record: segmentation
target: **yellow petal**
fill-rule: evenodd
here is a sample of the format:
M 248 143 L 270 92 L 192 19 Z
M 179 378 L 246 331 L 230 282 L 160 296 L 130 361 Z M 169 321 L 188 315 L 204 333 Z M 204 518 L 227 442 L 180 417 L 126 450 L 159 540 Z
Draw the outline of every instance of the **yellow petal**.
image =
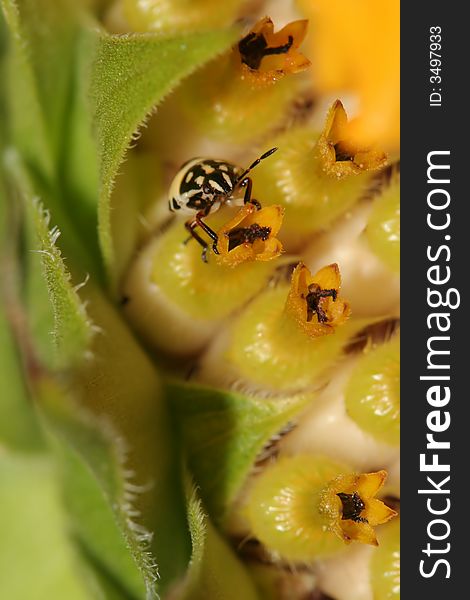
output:
M 289 23 L 281 29 L 278 33 L 273 36 L 275 39 L 275 44 L 284 43 L 288 41 L 290 35 L 293 39 L 292 48 L 298 48 L 304 40 L 306 36 L 308 28 L 308 19 L 301 19 Z
M 253 249 L 256 255 L 254 260 L 261 261 L 267 261 L 277 257 L 282 253 L 283 249 L 282 243 L 278 239 L 274 238 L 270 238 L 265 243 L 259 240 L 253 244 Z M 257 242 L 264 245 L 264 249 L 258 251 L 256 247 Z
M 219 250 L 220 254 L 214 256 L 217 264 L 226 266 L 235 267 L 242 263 L 253 259 L 253 251 L 250 244 L 240 244 L 230 251 L 231 252 Z
M 328 516 L 328 528 L 348 542 L 353 540 L 368 544 L 377 545 L 377 540 L 373 527 L 389 520 L 398 514 L 378 499 L 372 498 L 367 494 L 375 494 L 384 480 L 383 471 L 376 473 L 368 474 L 346 473 L 339 475 L 330 481 L 321 492 L 320 506 L 322 514 Z M 356 495 L 356 498 L 346 498 L 341 494 Z M 359 482 L 362 486 L 361 491 L 358 487 Z
M 250 203 L 247 203 L 241 207 L 239 211 L 234 215 L 232 219 L 225 224 L 223 226 L 220 230 L 220 233 L 228 232 L 238 227 L 243 227 L 242 222 L 253 214 L 258 212 L 256 206 Z
M 323 336 L 333 334 L 335 330 L 334 326 L 327 323 L 320 323 L 313 320 L 309 322 L 305 321 L 302 323 L 302 327 L 307 334 L 311 337 L 314 338 Z
M 300 261 L 294 270 L 292 275 L 291 286 L 291 291 L 292 295 L 296 297 L 301 296 L 305 296 L 308 292 L 308 286 L 311 281 L 311 275 L 309 269 Z
M 325 302 L 328 302 L 327 307 L 323 309 L 326 311 L 331 322 L 336 326 L 340 325 L 347 321 L 351 314 L 351 309 L 349 303 L 345 301 L 341 298 L 337 298 L 337 300 L 333 302 L 332 298 L 327 298 Z
M 387 477 L 387 472 L 384 470 L 382 470 L 377 472 L 359 475 L 357 479 L 357 486 L 356 490 L 361 497 L 361 498 L 365 499 L 374 497 L 378 491 L 383 485 Z
M 345 541 L 357 541 L 366 544 L 378 546 L 378 544 L 375 532 L 373 528 L 369 523 L 357 522 L 350 520 L 341 521 L 341 527 Z
M 323 131 L 317 142 L 317 151 L 321 159 L 324 172 L 336 178 L 346 177 L 381 168 L 387 164 L 388 157 L 385 153 L 375 148 L 360 144 L 353 134 L 354 128 L 354 122 L 348 122 L 348 118 L 341 101 L 336 100 L 333 104 L 328 113 Z
M 299 263 L 293 273 L 291 285 L 285 307 L 285 311 L 295 319 L 299 327 L 312 338 L 333 333 L 336 327 L 346 321 L 351 312 L 348 304 L 342 298 L 337 296 L 335 301 L 332 297 L 319 298 L 318 305 L 326 315 L 328 321 L 322 322 L 318 320 L 318 315 L 313 314 L 310 320 L 308 320 L 309 314 L 307 299 L 310 292 L 309 287 L 313 284 L 319 286 L 321 290 L 334 290 L 338 292 L 341 280 L 339 269 L 336 263 L 320 269 L 313 277 L 304 263 Z
M 229 248 L 230 240 L 229 235 L 230 231 L 242 226 L 242 222 L 253 213 L 258 211 L 253 204 L 248 203 L 240 208 L 240 210 L 234 215 L 232 219 L 223 225 L 218 232 L 218 239 L 217 248 L 220 254 L 215 256 L 217 257 L 216 261 L 220 264 L 227 264 L 224 258 L 229 252 Z M 237 246 L 237 248 L 233 249 L 231 253 L 235 250 L 241 246 Z M 240 251 L 236 253 L 239 255 Z
M 347 130 L 348 118 L 342 102 L 340 100 L 336 100 L 333 104 L 328 113 L 324 128 L 324 135 L 329 142 L 334 145 L 345 138 Z
M 216 260 L 217 264 L 234 267 L 249 260 L 266 261 L 271 260 L 279 256 L 283 250 L 281 242 L 275 237 L 281 227 L 284 214 L 284 209 L 280 206 L 275 205 L 266 207 L 259 210 L 252 204 L 248 203 L 240 208 L 236 215 L 218 231 L 218 238 Z M 231 241 L 231 234 L 241 233 L 239 229 L 248 229 L 254 225 L 267 228 L 269 232 L 267 239 L 260 238 L 248 241 L 241 241 L 236 246 L 230 249 Z M 265 231 L 263 237 L 267 236 Z
M 274 31 L 274 25 L 270 17 L 266 16 L 256 23 L 250 31 L 250 33 L 260 34 L 261 32 L 265 37 L 266 39 L 270 39 Z
M 322 289 L 332 289 L 339 290 L 341 283 L 341 278 L 339 269 L 338 264 L 334 263 L 320 269 L 317 273 L 311 277 L 311 282 L 318 284 Z
M 364 170 L 375 170 L 381 168 L 385 165 L 387 161 L 387 157 L 384 153 L 374 149 L 369 149 L 371 150 L 357 152 L 354 156 L 354 164 L 358 167 Z
M 262 227 L 266 226 L 271 228 L 270 236 L 275 237 L 279 231 L 282 225 L 285 209 L 279 205 L 271 205 L 258 210 L 251 211 L 240 225 L 242 227 L 248 227 L 251 225 L 256 223 Z
M 336 494 L 340 492 L 351 494 L 357 491 L 357 485 L 358 475 L 355 473 L 348 474 L 344 474 L 337 477 L 334 481 L 330 482 L 330 487 L 332 491 Z
M 269 47 L 278 47 L 289 43 L 292 38 L 292 44 L 288 52 L 282 55 L 265 56 L 260 66 L 260 71 L 265 71 L 282 70 L 286 73 L 295 73 L 305 70 L 310 65 L 310 61 L 301 53 L 296 51 L 304 39 L 306 35 L 308 27 L 308 20 L 298 20 L 288 24 L 278 32 L 270 35 L 266 35 L 267 42 Z
M 305 70 L 310 65 L 310 61 L 297 50 L 306 35 L 309 20 L 299 20 L 288 24 L 275 34 L 272 20 L 267 16 L 259 21 L 243 39 L 238 43 L 238 50 L 244 74 L 252 76 L 254 82 L 271 83 L 286 74 L 299 72 Z M 269 52 L 277 48 L 279 52 Z
M 306 320 L 307 316 L 307 308 L 305 298 L 308 292 L 308 281 L 311 276 L 309 270 L 303 263 L 299 263 L 292 274 L 291 284 L 285 307 L 287 312 L 291 314 L 296 320 L 300 324 Z
M 390 508 L 380 500 L 373 498 L 370 500 L 365 502 L 366 506 L 363 516 L 366 518 L 371 526 L 375 526 L 386 522 L 397 515 L 396 511 Z

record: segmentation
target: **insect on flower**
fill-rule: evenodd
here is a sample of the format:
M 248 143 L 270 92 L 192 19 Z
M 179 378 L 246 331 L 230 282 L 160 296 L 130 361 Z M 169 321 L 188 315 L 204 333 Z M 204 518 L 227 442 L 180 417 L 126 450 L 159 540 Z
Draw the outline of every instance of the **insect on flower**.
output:
M 202 219 L 208 215 L 214 213 L 223 205 L 239 205 L 251 203 L 258 209 L 262 207 L 257 200 L 252 198 L 252 179 L 246 175 L 263 160 L 273 154 L 278 148 L 272 148 L 256 159 L 246 170 L 229 162 L 217 159 L 195 158 L 184 164 L 177 173 L 170 187 L 169 196 L 169 211 L 193 215 L 184 225 L 194 239 L 203 247 L 202 258 L 207 263 L 208 243 L 194 230 L 199 226 L 211 239 L 213 243 L 212 248 L 215 254 L 219 253 L 217 248 L 218 236 Z

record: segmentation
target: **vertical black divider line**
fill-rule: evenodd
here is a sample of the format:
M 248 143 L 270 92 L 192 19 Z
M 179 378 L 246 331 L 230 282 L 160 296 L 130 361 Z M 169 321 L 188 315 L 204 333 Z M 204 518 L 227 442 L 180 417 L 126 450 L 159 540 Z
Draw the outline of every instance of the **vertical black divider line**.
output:
M 470 598 L 470 566 L 468 560 L 470 545 L 470 422 L 468 409 L 470 402 L 470 322 L 466 314 L 469 309 L 470 247 L 470 164 L 467 158 L 470 134 L 467 99 L 470 27 L 463 14 L 464 4 L 429 0 L 425 3 L 401 2 L 401 221 L 402 229 L 401 274 L 402 283 L 401 414 L 402 429 L 401 578 L 403 599 Z M 430 53 L 430 35 L 438 33 L 430 27 L 441 27 L 440 72 L 431 72 Z M 433 308 L 428 305 L 428 288 L 439 291 L 444 297 L 450 289 L 450 304 L 455 305 L 460 295 L 460 306 L 456 308 L 442 306 Z M 420 454 L 425 454 L 425 461 L 429 466 L 435 453 L 439 465 L 450 465 L 449 472 L 420 470 Z M 431 406 L 427 399 L 428 390 L 433 386 L 440 386 L 431 399 L 444 398 L 446 385 L 450 391 L 450 400 L 441 406 Z M 450 448 L 427 449 L 427 434 L 432 434 L 435 441 L 450 443 Z M 431 191 L 431 204 L 444 205 L 450 196 L 449 205 L 441 210 L 429 208 L 427 196 Z M 450 165 L 450 169 L 435 168 L 427 177 L 428 159 L 437 165 Z M 428 269 L 434 266 L 429 276 L 442 280 L 451 275 L 447 283 L 435 284 L 428 281 Z M 444 315 L 439 322 L 443 329 L 450 323 L 449 331 L 440 331 L 432 312 Z M 427 223 L 428 215 L 434 225 L 443 225 L 450 218 L 449 226 L 444 229 L 434 229 Z M 449 351 L 448 354 L 430 354 L 429 345 L 432 350 Z M 451 378 L 433 381 L 420 376 Z M 429 80 L 437 73 L 442 79 Z M 445 430 L 440 432 L 432 431 L 440 426 Z M 428 359 L 436 367 L 429 369 Z M 450 153 L 428 155 L 438 151 Z M 439 302 L 435 293 L 431 301 Z M 433 259 L 427 258 L 428 247 Z

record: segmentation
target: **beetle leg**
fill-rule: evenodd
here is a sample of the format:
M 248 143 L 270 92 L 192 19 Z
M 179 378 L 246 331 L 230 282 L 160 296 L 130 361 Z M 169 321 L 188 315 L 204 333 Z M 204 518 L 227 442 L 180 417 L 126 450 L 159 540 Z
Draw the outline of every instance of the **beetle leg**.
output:
M 206 241 L 193 229 L 199 225 L 196 219 L 185 222 L 185 228 L 190 232 L 191 236 L 188 240 L 185 241 L 185 245 L 193 237 L 203 248 L 201 256 L 203 261 L 207 263 L 207 257 L 208 245 Z
M 243 187 L 247 188 L 245 189 L 243 201 L 244 205 L 251 202 L 252 185 L 252 181 L 251 178 L 247 177 L 240 183 L 240 187 Z
M 212 248 L 215 254 L 219 254 L 219 251 L 217 249 L 218 237 L 216 233 L 202 220 L 202 216 L 199 212 L 195 218 L 197 225 L 201 227 L 213 241 Z
M 258 200 L 251 198 L 252 190 L 252 182 L 251 178 L 247 177 L 241 182 L 240 187 L 246 187 L 243 202 L 245 206 L 248 202 L 252 204 L 259 210 L 261 209 L 261 205 Z

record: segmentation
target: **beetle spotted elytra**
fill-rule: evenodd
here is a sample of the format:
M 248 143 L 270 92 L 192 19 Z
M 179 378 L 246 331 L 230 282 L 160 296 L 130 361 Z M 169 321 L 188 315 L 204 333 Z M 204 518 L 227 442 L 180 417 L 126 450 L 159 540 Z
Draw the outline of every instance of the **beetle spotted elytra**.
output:
M 272 148 L 256 159 L 246 170 L 229 162 L 217 159 L 199 158 L 192 159 L 184 164 L 177 173 L 170 187 L 169 196 L 169 211 L 193 215 L 184 225 L 194 239 L 203 247 L 202 258 L 207 263 L 208 244 L 195 229 L 199 226 L 211 239 L 213 252 L 218 253 L 217 246 L 218 238 L 216 233 L 202 219 L 217 211 L 223 205 L 240 205 L 249 203 L 254 204 L 258 209 L 262 207 L 258 201 L 252 198 L 252 179 L 246 175 L 263 160 L 273 154 L 278 148 Z

